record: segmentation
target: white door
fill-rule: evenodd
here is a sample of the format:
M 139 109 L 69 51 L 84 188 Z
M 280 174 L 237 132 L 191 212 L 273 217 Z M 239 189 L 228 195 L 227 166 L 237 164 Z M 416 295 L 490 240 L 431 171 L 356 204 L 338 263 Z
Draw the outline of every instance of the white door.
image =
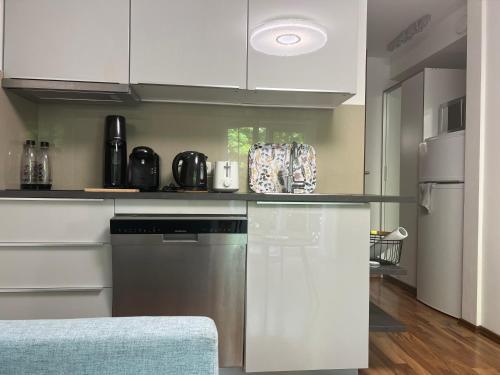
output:
M 276 56 L 263 53 L 253 48 L 250 40 L 248 48 L 248 90 L 258 89 L 337 92 L 356 93 L 358 58 L 366 58 L 358 55 L 358 29 L 360 1 L 356 0 L 249 0 L 249 40 L 258 27 L 272 20 L 296 18 L 305 19 L 318 25 L 326 30 L 327 38 L 326 45 L 317 51 L 297 56 Z
M 78 81 L 122 83 L 129 83 L 129 0 L 5 0 L 4 63 L 4 74 L 6 78 L 15 78 Z
M 382 195 L 389 195 L 398 196 L 400 192 L 400 153 L 401 113 L 401 86 L 384 93 L 383 104 L 383 127 L 382 174 Z M 391 231 L 399 225 L 399 203 L 382 203 L 381 220 L 381 230 Z
M 131 0 L 131 54 L 130 59 L 131 83 L 139 83 L 173 85 L 246 88 L 247 0 Z
M 368 367 L 369 241 L 370 215 L 369 205 L 302 204 L 269 202 L 261 204 L 249 203 L 248 212 L 249 223 L 248 234 L 245 367 L 246 372 L 287 371 L 358 368 Z
M 418 159 L 419 145 L 422 141 L 423 133 L 423 91 L 424 87 L 423 72 L 407 80 L 402 83 L 401 106 L 400 156 L 400 196 L 413 197 L 417 202 L 418 196 Z M 418 208 L 417 203 L 407 203 L 403 204 L 399 204 L 399 225 L 404 227 L 408 232 L 408 236 L 404 242 L 400 265 L 407 269 L 407 275 L 397 277 L 402 281 L 412 286 L 416 286 L 417 253 L 418 239 Z
M 418 258 L 417 299 L 438 310 L 457 318 L 461 318 L 462 276 L 462 254 L 463 246 L 462 242 L 463 228 L 463 183 L 457 184 L 433 184 L 431 196 L 431 212 L 427 213 L 422 207 L 420 210 L 418 240 L 419 245 Z

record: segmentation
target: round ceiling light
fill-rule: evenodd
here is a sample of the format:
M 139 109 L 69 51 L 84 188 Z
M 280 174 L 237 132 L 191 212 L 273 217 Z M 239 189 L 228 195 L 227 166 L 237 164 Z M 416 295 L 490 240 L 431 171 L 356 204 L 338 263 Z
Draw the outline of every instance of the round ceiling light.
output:
M 286 45 L 291 45 L 299 43 L 301 40 L 300 36 L 299 36 L 295 34 L 284 34 L 277 37 L 276 40 L 279 44 Z
M 261 25 L 252 30 L 250 41 L 251 47 L 262 53 L 278 56 L 296 56 L 311 53 L 324 47 L 328 39 L 327 32 L 325 28 L 311 21 L 300 19 L 277 19 Z

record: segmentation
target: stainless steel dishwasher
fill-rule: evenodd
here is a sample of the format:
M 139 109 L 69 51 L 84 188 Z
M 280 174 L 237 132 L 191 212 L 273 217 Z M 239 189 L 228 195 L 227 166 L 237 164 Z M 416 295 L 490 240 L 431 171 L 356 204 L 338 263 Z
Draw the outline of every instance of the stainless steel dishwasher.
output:
M 215 321 L 219 336 L 219 367 L 243 367 L 244 317 L 246 266 L 247 222 L 245 216 L 139 216 L 115 216 L 110 222 L 112 249 L 113 277 L 113 316 L 209 316 Z

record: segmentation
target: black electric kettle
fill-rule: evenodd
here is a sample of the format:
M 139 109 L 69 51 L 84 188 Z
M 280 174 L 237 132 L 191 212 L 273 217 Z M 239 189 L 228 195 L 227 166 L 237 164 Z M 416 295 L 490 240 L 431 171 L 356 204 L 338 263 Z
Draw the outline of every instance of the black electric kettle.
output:
M 177 155 L 174 159 L 172 165 L 172 170 L 175 181 L 181 188 L 188 190 L 207 190 L 207 156 L 202 153 L 194 151 L 186 151 Z

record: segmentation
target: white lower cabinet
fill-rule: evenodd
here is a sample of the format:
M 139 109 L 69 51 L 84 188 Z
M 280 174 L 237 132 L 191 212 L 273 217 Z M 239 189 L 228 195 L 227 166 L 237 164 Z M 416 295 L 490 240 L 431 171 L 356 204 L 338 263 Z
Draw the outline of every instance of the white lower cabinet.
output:
M 71 243 L 110 243 L 109 226 L 109 220 L 114 214 L 114 200 L 90 199 L 85 200 L 73 199 L 15 199 L 5 198 L 0 200 L 0 242 Z
M 88 245 L 72 246 L 56 244 L 7 244 L 0 243 L 0 288 L 29 288 L 82 287 L 112 287 L 111 268 L 111 245 Z
M 345 204 L 302 204 L 261 202 L 263 203 L 249 203 L 248 212 L 247 295 L 246 322 L 245 368 L 246 372 L 260 372 L 363 368 L 368 366 L 369 298 L 369 247 L 370 213 L 369 205 Z
M 0 319 L 9 319 L 13 320 L 22 319 L 53 319 L 76 318 L 110 317 L 112 312 L 112 288 L 77 288 L 73 289 L 55 288 L 50 289 L 0 289 Z
M 112 316 L 112 270 L 109 222 L 114 213 L 114 200 L 44 199 L 0 199 L 0 280 L 0 319 L 35 319 L 101 317 Z

